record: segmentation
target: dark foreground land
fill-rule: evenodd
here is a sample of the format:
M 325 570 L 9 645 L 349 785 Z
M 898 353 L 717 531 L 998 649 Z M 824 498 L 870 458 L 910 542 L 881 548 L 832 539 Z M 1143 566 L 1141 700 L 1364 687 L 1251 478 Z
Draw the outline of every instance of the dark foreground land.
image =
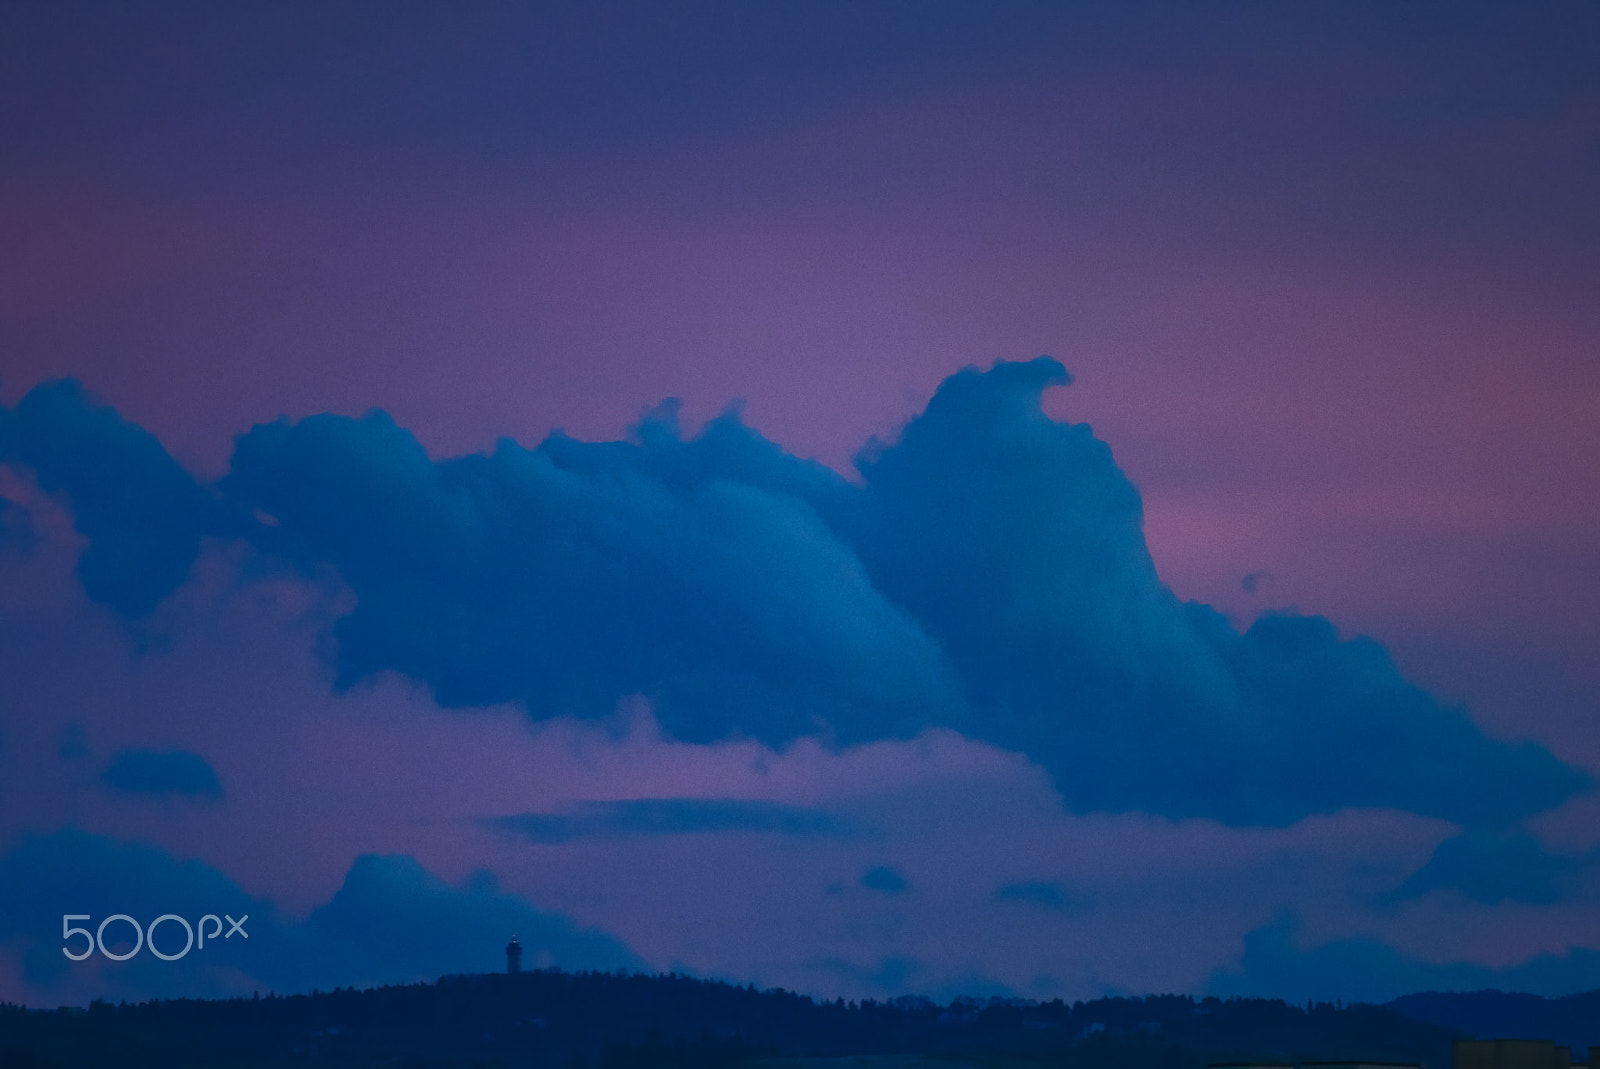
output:
M 1160 997 L 1038 1003 L 1015 1000 L 959 1000 L 944 1006 L 922 999 L 850 1003 L 673 976 L 543 971 L 525 974 L 448 977 L 431 984 L 223 1001 L 175 1000 L 60 1010 L 0 1006 L 0 1069 L 55 1065 L 76 1069 L 291 1066 L 531 1067 L 607 1069 L 897 1069 L 1052 1066 L 1083 1069 L 1202 1069 L 1210 1061 L 1352 1060 L 1413 1062 L 1444 1069 L 1450 1065 L 1451 1041 L 1464 1033 L 1372 1005 L 1295 1007 L 1276 1000 Z

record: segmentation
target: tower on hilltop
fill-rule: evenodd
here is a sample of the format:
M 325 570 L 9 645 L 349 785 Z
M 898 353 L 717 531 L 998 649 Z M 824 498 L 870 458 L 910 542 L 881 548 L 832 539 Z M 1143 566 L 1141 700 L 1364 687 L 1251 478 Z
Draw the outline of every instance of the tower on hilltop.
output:
M 507 974 L 514 975 L 520 972 L 522 948 L 514 935 L 506 947 Z

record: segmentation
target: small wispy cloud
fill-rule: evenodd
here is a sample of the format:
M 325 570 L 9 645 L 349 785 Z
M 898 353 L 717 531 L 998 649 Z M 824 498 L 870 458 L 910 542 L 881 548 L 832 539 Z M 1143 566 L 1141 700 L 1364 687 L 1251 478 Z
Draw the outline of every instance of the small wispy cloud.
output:
M 680 797 L 585 801 L 564 812 L 518 814 L 486 819 L 485 825 L 543 844 L 558 844 L 580 839 L 732 832 L 841 837 L 854 834 L 848 823 L 825 811 L 760 800 Z
M 152 751 L 148 750 L 123 750 L 116 755 L 101 776 L 103 782 L 121 791 L 144 794 L 221 798 L 222 785 L 211 765 L 199 755 L 187 750 Z

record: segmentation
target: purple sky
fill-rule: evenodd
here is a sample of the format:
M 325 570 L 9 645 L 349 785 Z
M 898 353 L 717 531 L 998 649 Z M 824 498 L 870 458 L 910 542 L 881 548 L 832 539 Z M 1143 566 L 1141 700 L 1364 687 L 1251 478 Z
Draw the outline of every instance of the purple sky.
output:
M 629 962 L 824 994 L 1155 991 L 1387 997 L 1425 986 L 1600 988 L 1600 15 L 1578 4 L 1444 10 L 1387 6 L 701 5 L 679 12 L 486 4 L 395 14 L 379 5 L 162 6 L 139 16 L 96 4 L 0 13 L 0 405 L 59 452 L 0 441 L 0 999 L 54 1002 L 383 981 L 493 966 L 507 931 L 456 956 L 377 958 L 339 975 L 334 896 L 446 925 L 451 909 L 497 908 L 550 924 L 537 960 L 572 966 Z M 1128 658 L 1161 695 L 1221 686 L 1207 668 L 1174 683 L 1155 678 L 1196 641 L 1137 564 L 1095 563 L 1095 547 L 1140 554 L 1117 511 L 1074 503 L 1116 491 L 1117 475 L 1025 419 L 987 425 L 986 454 L 961 415 L 997 377 L 934 394 L 961 369 L 1051 354 L 1075 380 L 1047 388 L 1043 411 L 1065 424 L 1089 424 L 1141 499 L 1148 555 L 1176 598 L 1213 605 L 1232 624 L 1222 649 L 1265 612 L 1325 617 L 1386 647 L 1401 675 L 1433 696 L 1426 717 L 1480 732 L 1483 766 L 1384 725 L 1392 682 L 1377 697 L 1285 698 L 1229 676 L 1240 705 L 1075 689 L 1074 665 Z M 709 488 L 630 469 L 587 481 L 539 474 L 539 505 L 596 542 L 594 573 L 559 555 L 550 578 L 528 579 L 502 482 L 474 484 L 468 508 L 432 485 L 395 499 L 398 521 L 362 512 L 361 472 L 401 470 L 399 438 L 263 439 L 254 476 L 234 443 L 257 423 L 386 411 L 432 460 L 492 451 L 503 436 L 533 451 L 555 428 L 583 443 L 626 439 L 645 411 L 678 397 L 684 439 L 733 403 L 744 425 L 844 477 L 815 496 L 719 469 Z M 97 594 L 76 577 L 95 470 L 120 483 L 110 508 L 162 500 L 90 437 L 88 407 L 27 417 L 30 390 L 67 377 L 156 439 L 208 496 L 281 524 L 280 536 L 201 523 L 199 557 L 149 613 Z M 167 970 L 54 961 L 57 915 L 84 899 L 102 912 L 157 915 L 185 901 L 183 860 L 271 908 L 282 951 Z M 1329 779 L 1373 760 L 1408 785 L 1296 798 L 1223 767 L 1213 788 L 1138 790 L 1147 779 L 1189 781 L 1169 742 L 1214 721 L 1220 753 L 1234 717 L 1313 718 L 1287 746 L 1325 740 Z M 472 655 L 497 634 L 489 700 L 451 700 L 441 659 L 397 632 L 460 612 Z M 544 646 L 459 575 L 564 609 L 571 647 Z M 118 778 L 118 756 L 184 751 L 216 776 L 214 789 Z M 438 504 L 395 560 L 440 564 L 453 579 L 367 573 L 364 553 Z M 942 491 L 975 455 L 991 466 L 971 484 L 1016 487 L 948 513 Z M 1546 798 L 1514 775 L 1535 746 L 1574 779 Z M 1465 816 L 1451 779 L 1506 775 L 1489 816 Z M 927 411 L 925 438 L 857 470 L 857 452 Z M 411 856 L 378 889 L 356 886 L 363 854 Z M 353 686 L 341 617 L 377 629 Z M 111 908 L 101 881 L 148 870 L 140 902 Z M 1133 786 L 1082 786 L 1084 761 Z

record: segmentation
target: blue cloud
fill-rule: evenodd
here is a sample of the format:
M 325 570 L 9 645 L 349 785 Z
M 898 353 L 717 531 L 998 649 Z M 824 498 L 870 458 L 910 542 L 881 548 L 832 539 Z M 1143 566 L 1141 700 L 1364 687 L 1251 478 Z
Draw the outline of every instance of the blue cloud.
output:
M 442 705 L 469 705 L 520 699 L 538 716 L 609 714 L 619 696 L 653 694 L 662 723 L 679 738 L 701 742 L 741 734 L 778 742 L 831 729 L 842 739 L 913 734 L 955 698 L 939 649 L 907 615 L 882 599 L 855 558 L 802 500 L 735 481 L 655 478 L 641 459 L 645 444 L 584 444 L 556 436 L 534 451 L 503 440 L 492 453 L 433 463 L 413 437 L 379 412 L 358 420 L 327 416 L 257 427 L 239 441 L 225 489 L 279 522 L 256 533 L 261 547 L 312 567 L 335 566 L 357 596 L 357 607 L 334 627 L 341 686 L 392 669 L 428 683 Z
M 1092 905 L 1087 896 L 1067 889 L 1057 882 L 1041 880 L 1025 880 L 997 886 L 993 894 L 996 901 L 1034 905 L 1069 914 L 1079 914 L 1087 912 Z
M 500 950 L 513 934 L 525 948 L 530 966 L 559 964 L 572 969 L 638 968 L 642 963 L 619 941 L 598 930 L 581 929 L 562 915 L 537 910 L 524 899 L 495 890 L 492 880 L 475 879 L 462 889 L 447 885 L 407 855 L 358 857 L 332 901 L 312 913 L 305 926 L 306 933 L 326 946 L 340 949 L 339 971 L 363 982 L 431 979 L 449 973 L 490 971 L 503 966 Z
M 1212 818 L 1234 825 L 1279 825 L 1348 807 L 1396 808 L 1490 830 L 1552 807 L 1593 782 L 1537 745 L 1490 740 L 1469 717 L 1406 681 L 1376 641 L 1344 637 L 1323 617 L 1267 614 L 1242 634 L 1210 606 L 1178 600 L 1160 579 L 1143 538 L 1141 496 L 1088 426 L 1056 422 L 1041 410 L 1042 391 L 1071 381 L 1059 362 L 1045 358 L 952 375 L 895 442 L 874 442 L 860 455 L 861 485 L 785 453 L 729 411 L 686 440 L 670 403 L 647 415 L 627 442 L 584 443 L 556 433 L 534 450 L 504 440 L 490 453 L 436 461 L 384 412 L 259 425 L 239 440 L 219 497 L 197 486 L 149 436 L 62 383 L 29 393 L 12 418 L 5 448 L 69 494 L 90 544 L 81 570 L 90 595 L 135 613 L 183 578 L 201 530 L 246 536 L 260 551 L 320 575 L 334 569 L 356 597 L 331 631 L 339 687 L 392 671 L 423 682 L 446 707 L 519 700 L 534 717 L 607 715 L 623 695 L 648 694 L 666 731 L 689 742 L 751 736 L 774 746 L 807 735 L 844 743 L 908 736 L 934 724 L 1028 755 L 1049 771 L 1070 808 Z
M 58 755 L 61 760 L 71 761 L 86 757 L 89 753 L 87 739 L 82 724 L 75 722 L 68 722 L 61 727 L 58 746 Z
M 1553 806 L 1590 781 L 1537 746 L 1513 746 L 1489 739 L 1460 711 L 1445 708 L 1401 677 L 1380 645 L 1368 640 L 1343 640 L 1322 617 L 1266 616 L 1242 635 L 1209 606 L 1182 602 L 1160 581 L 1142 535 L 1142 505 L 1137 491 L 1087 426 L 1054 422 L 1040 408 L 1042 390 L 1071 381 L 1059 363 L 1043 359 L 953 375 L 893 445 L 876 445 L 859 459 L 866 486 L 831 519 L 858 551 L 876 586 L 936 636 L 955 663 L 981 716 L 973 729 L 981 738 L 1028 753 L 1047 767 L 1074 809 L 1147 810 L 1174 817 L 1209 816 L 1234 824 L 1287 824 L 1309 813 L 1355 806 L 1393 807 L 1474 824 L 1499 822 Z
M 1471 830 L 1440 843 L 1427 863 L 1398 888 L 1392 897 L 1399 899 L 1414 898 L 1438 889 L 1455 889 L 1473 900 L 1489 904 L 1513 901 L 1551 904 L 1571 897 L 1587 872 L 1600 863 L 1600 850 L 1573 856 L 1549 854 L 1534 837 L 1522 831 Z
M 901 873 L 891 867 L 880 865 L 867 870 L 860 878 L 860 885 L 866 888 L 893 894 L 904 893 L 908 888 L 908 883 Z
M 1300 927 L 1294 918 L 1286 915 L 1271 925 L 1249 932 L 1239 964 L 1218 970 L 1210 979 L 1209 992 L 1220 997 L 1253 996 L 1282 998 L 1292 1002 L 1303 1000 L 1385 1002 L 1416 991 L 1478 991 L 1492 988 L 1550 995 L 1600 988 L 1600 949 L 1573 947 L 1562 954 L 1541 954 L 1519 965 L 1496 969 L 1465 962 L 1435 963 L 1413 958 L 1372 937 L 1344 939 L 1305 949 L 1296 945 Z
M 583 802 L 567 812 L 519 814 L 487 819 L 486 824 L 538 843 L 553 844 L 588 838 L 671 835 L 734 831 L 802 836 L 844 836 L 852 833 L 847 823 L 823 811 L 756 800 L 725 798 L 654 798 Z
M 153 435 L 91 399 L 76 381 L 57 381 L 38 386 L 23 397 L 0 431 L 0 459 L 18 462 L 33 470 L 42 489 L 65 494 L 72 504 L 75 529 L 89 540 L 78 564 L 78 575 L 87 594 L 129 616 L 142 616 L 186 580 L 197 556 L 202 535 L 232 530 L 214 499 L 170 456 Z
M 249 894 L 221 873 L 199 861 L 181 861 L 155 847 L 67 829 L 51 833 L 25 835 L 0 861 L 0 940 L 21 947 L 24 979 L 38 989 L 72 990 L 74 982 L 92 982 L 109 998 L 233 993 L 238 990 L 234 973 L 257 978 L 266 989 L 293 982 L 295 960 L 308 960 L 312 948 L 297 939 L 272 902 Z M 144 925 L 167 913 L 181 916 L 195 926 L 205 914 L 250 916 L 245 928 L 251 938 L 227 938 L 168 963 L 143 950 L 127 962 L 107 963 L 97 954 L 82 963 L 68 960 L 62 953 L 63 914 L 89 915 L 91 930 L 107 917 L 124 913 Z M 176 953 L 183 943 L 179 930 L 168 922 L 158 932 L 167 953 Z M 126 935 L 131 946 L 131 928 L 117 921 L 104 932 L 108 940 Z M 74 937 L 75 952 L 82 937 Z
M 147 750 L 125 750 L 116 754 L 101 776 L 102 781 L 119 790 L 140 794 L 175 794 L 199 797 L 221 798 L 221 784 L 210 764 L 201 756 L 186 750 L 151 751 Z M 71 738 L 64 733 L 62 747 L 64 756 Z M 81 732 L 77 741 L 81 744 Z
M 37 538 L 29 512 L 18 504 L 4 497 L 0 497 L 0 551 L 28 553 L 34 548 Z M 0 458 L 4 458 L 4 448 L 0 445 Z
M 30 985 L 68 997 L 131 998 L 236 994 L 254 988 L 284 992 L 429 979 L 450 973 L 495 971 L 503 967 L 502 947 L 514 933 L 525 947 L 529 965 L 544 962 L 574 969 L 633 968 L 641 963 L 622 943 L 602 931 L 580 928 L 563 915 L 540 910 L 521 897 L 501 892 L 481 876 L 458 888 L 438 879 L 408 856 L 358 857 L 335 896 L 302 922 L 287 916 L 270 900 L 250 895 L 218 871 L 198 861 L 182 861 L 155 847 L 67 829 L 26 836 L 0 860 L 0 941 L 21 948 L 24 978 Z M 107 963 L 98 954 L 83 963 L 66 960 L 61 951 L 62 914 L 91 915 L 91 929 L 113 914 L 127 914 L 144 925 L 169 912 L 196 924 L 206 914 L 248 916 L 244 937 L 221 938 L 172 962 L 142 951 L 124 963 Z M 183 946 L 180 927 L 168 922 L 158 930 L 164 951 L 174 953 Z M 108 942 L 119 933 L 132 934 L 124 921 L 106 928 Z

